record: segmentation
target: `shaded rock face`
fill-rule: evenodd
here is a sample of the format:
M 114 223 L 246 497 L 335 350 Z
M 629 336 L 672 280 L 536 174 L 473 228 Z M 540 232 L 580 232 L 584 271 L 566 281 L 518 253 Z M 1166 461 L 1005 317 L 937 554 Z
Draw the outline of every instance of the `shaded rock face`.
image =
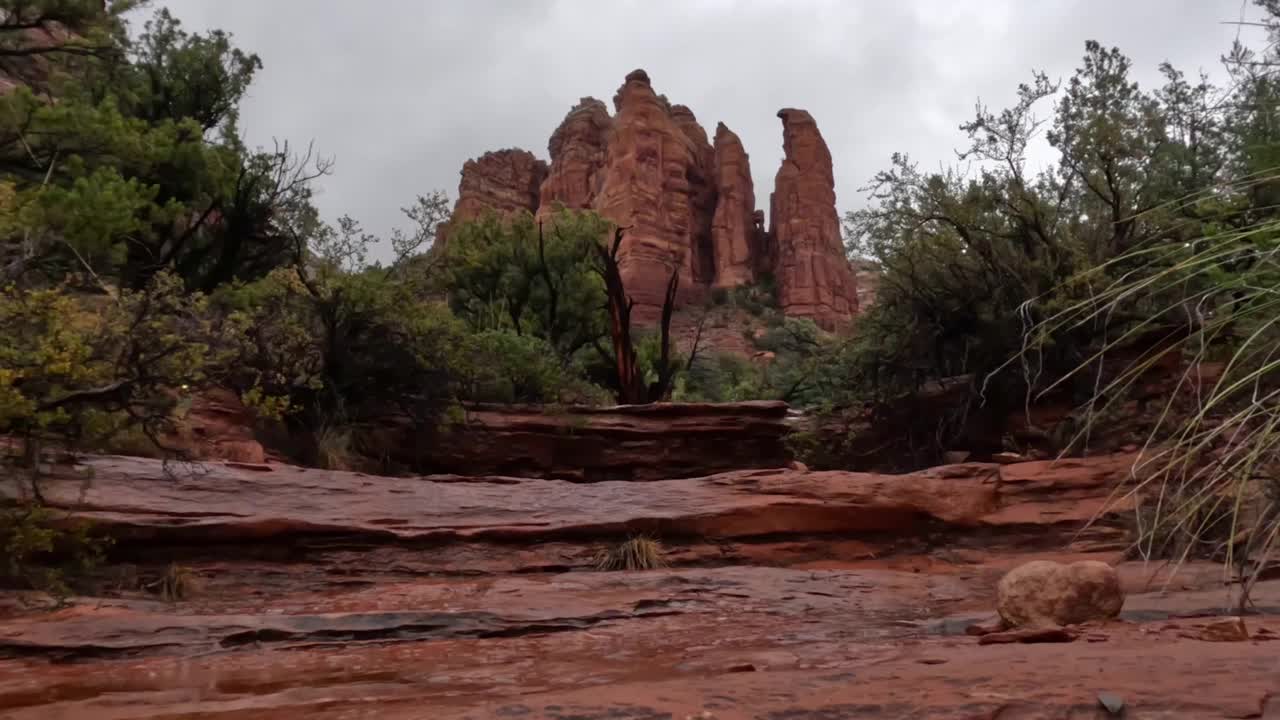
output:
M 715 281 L 717 273 L 717 262 L 713 236 L 713 224 L 718 205 L 718 189 L 715 179 L 716 155 L 714 148 L 708 141 L 707 135 L 691 110 L 685 105 L 673 105 L 671 111 L 673 120 L 693 145 L 695 152 L 695 165 L 690 175 L 691 205 L 691 243 L 689 253 L 694 282 L 701 286 L 707 286 Z
M 517 149 L 507 149 L 487 153 L 466 163 L 462 170 L 457 199 L 449 226 L 475 219 L 490 210 L 502 215 L 524 212 L 534 213 L 539 207 L 540 189 L 548 173 L 548 165 L 528 151 Z M 447 242 L 448 227 L 439 231 L 437 242 Z
M 812 318 L 821 328 L 834 329 L 846 322 L 858 311 L 857 291 L 852 270 L 844 252 L 839 221 L 835 206 L 834 179 L 830 152 L 811 115 L 804 110 L 784 109 L 778 112 L 784 128 L 784 159 L 775 179 L 775 189 L 771 199 L 771 235 L 776 251 L 775 270 L 782 309 L 787 315 Z
M 603 102 L 587 96 L 572 108 L 550 138 L 550 168 L 540 168 L 530 153 L 514 150 L 487 154 L 465 166 L 454 222 L 469 220 L 489 206 L 501 212 L 529 209 L 544 221 L 561 208 L 595 210 L 627 231 L 619 255 L 622 278 L 635 304 L 634 320 L 645 325 L 656 321 L 673 271 L 681 278 L 677 305 L 702 299 L 711 288 L 730 288 L 757 282 L 766 274 L 777 275 L 783 309 L 787 314 L 812 318 L 827 330 L 843 326 L 859 309 L 855 278 L 843 253 L 835 204 L 831 157 L 810 115 L 800 110 L 782 110 L 787 158 L 779 172 L 773 203 L 774 230 L 766 234 L 764 212 L 757 209 L 748 155 L 736 134 L 719 122 L 713 144 L 691 109 L 657 94 L 643 69 L 631 72 L 613 98 L 615 114 L 612 118 Z
M 381 434 L 374 452 L 418 471 L 563 479 L 580 483 L 616 480 L 655 480 L 707 475 L 732 469 L 781 467 L 791 458 L 784 439 L 790 430 L 785 402 L 746 402 L 719 404 L 670 403 L 609 408 L 567 407 L 552 413 L 538 406 L 468 405 L 465 422 L 453 429 L 445 442 L 425 442 L 413 431 L 394 427 Z
M 591 209 L 603 179 L 609 133 L 614 124 L 604 103 L 594 98 L 585 97 L 571 110 L 553 134 L 548 147 L 551 160 L 549 171 L 540 188 L 538 215 L 542 219 L 561 207 L 569 209 Z
M 882 272 L 878 264 L 868 260 L 856 260 L 851 263 L 854 274 L 858 312 L 864 311 L 875 303 Z
M 21 86 L 29 86 L 39 94 L 49 90 L 50 71 L 51 67 L 48 55 L 40 51 L 63 47 L 81 37 L 74 28 L 69 28 L 57 21 L 46 21 L 36 26 L 18 30 L 10 27 L 5 34 L 6 52 L 0 58 L 0 95 L 6 94 Z M 7 9 L 6 13 L 24 11 Z M 24 10 L 30 16 L 30 7 Z
M 180 437 L 170 439 L 177 446 L 185 450 L 192 458 L 224 460 L 243 463 L 265 463 L 266 451 L 253 432 L 255 421 L 254 413 L 242 403 L 235 393 L 219 389 L 207 392 L 194 398 L 190 409 L 181 424 Z
M 1082 561 L 1067 565 L 1045 560 L 1029 562 L 1013 570 L 1003 577 L 997 587 L 997 608 L 1002 621 L 1013 627 L 1035 627 L 1053 625 L 1072 625 L 1090 621 L 1112 619 L 1121 613 L 1125 598 L 1117 571 L 1108 564 L 1097 561 Z

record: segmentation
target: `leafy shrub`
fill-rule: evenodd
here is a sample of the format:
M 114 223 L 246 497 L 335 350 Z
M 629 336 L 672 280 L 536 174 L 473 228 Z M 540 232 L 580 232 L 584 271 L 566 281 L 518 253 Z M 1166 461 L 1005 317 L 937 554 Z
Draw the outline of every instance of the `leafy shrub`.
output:
M 45 450 L 71 451 L 108 449 L 122 435 L 137 444 L 147 441 L 153 454 L 170 454 L 158 438 L 172 428 L 173 415 L 184 390 L 195 391 L 211 380 L 221 360 L 221 335 L 207 319 L 206 300 L 198 294 L 187 294 L 177 278 L 161 273 L 142 291 L 121 291 L 113 297 L 85 297 L 61 288 L 29 289 L 10 287 L 0 293 L 0 335 L 7 339 L 0 347 L 0 435 L 12 439 L 20 451 L 16 457 L 0 458 L 20 467 L 3 472 L 3 482 L 16 488 L 7 495 L 18 500 L 0 516 L 0 533 L 10 564 L 5 573 L 30 579 L 35 570 L 25 566 L 34 558 L 71 558 L 74 565 L 91 561 L 97 551 L 83 528 L 65 530 L 42 505 L 38 482 Z M 33 584 L 59 584 L 57 568 L 49 576 Z
M 474 331 L 505 330 L 542 339 L 564 359 L 572 358 L 581 349 L 592 347 L 606 335 L 604 286 L 596 264 L 596 248 L 604 239 L 610 225 L 595 213 L 561 211 L 548 221 L 536 221 L 528 213 L 505 219 L 491 212 L 451 230 L 444 254 L 441 282 L 448 295 L 451 309 Z
M 602 390 L 590 386 L 582 377 L 582 369 L 572 365 L 567 367 L 549 342 L 537 337 L 516 334 L 507 330 L 492 330 L 475 334 L 467 339 L 461 368 L 460 389 L 462 398 L 478 401 L 506 403 L 546 403 L 590 401 L 601 396 Z
M 50 443 L 93 449 L 128 426 L 154 437 L 167 427 L 179 398 L 174 389 L 197 387 L 208 380 L 207 371 L 216 366 L 218 338 L 207 318 L 205 298 L 186 294 L 175 277 L 161 274 L 146 291 L 124 292 L 94 308 L 60 288 L 24 290 L 12 287 L 0 294 L 0 334 L 9 339 L 0 349 L 0 434 L 17 438 L 26 445 L 25 464 L 33 465 L 43 444 Z
M 100 563 L 110 539 L 93 536 L 89 523 L 69 521 L 30 498 L 15 505 L 0 507 L 0 557 L 5 558 L 0 570 L 0 586 L 20 586 L 65 595 L 70 589 L 68 584 L 82 577 Z
M 678 378 L 673 396 L 674 400 L 689 402 L 730 402 L 739 400 L 762 399 L 766 392 L 761 382 L 761 371 L 747 359 L 732 353 L 715 352 L 699 359 Z

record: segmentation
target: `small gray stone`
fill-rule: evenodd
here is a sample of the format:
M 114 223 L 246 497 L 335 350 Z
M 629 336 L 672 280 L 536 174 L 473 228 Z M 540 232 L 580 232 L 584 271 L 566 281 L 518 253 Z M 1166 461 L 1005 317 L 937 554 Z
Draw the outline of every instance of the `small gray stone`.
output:
M 1111 715 L 1116 716 L 1120 715 L 1124 709 L 1124 703 L 1123 699 L 1114 693 L 1104 692 L 1100 692 L 1097 697 L 1100 705 Z

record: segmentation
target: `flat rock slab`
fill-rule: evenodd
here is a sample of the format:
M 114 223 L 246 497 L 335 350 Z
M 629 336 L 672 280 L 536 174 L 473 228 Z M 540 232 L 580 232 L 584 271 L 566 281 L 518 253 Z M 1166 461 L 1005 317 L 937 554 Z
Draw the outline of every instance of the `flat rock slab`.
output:
M 295 718 L 568 718 L 703 717 L 776 720 L 850 718 L 1091 717 L 1101 691 L 1123 697 L 1131 715 L 1186 719 L 1258 717 L 1280 679 L 1273 642 L 1212 643 L 1185 637 L 1198 621 L 1118 622 L 1088 631 L 1107 633 L 1106 643 L 978 645 L 973 637 L 938 633 L 928 618 L 943 616 L 956 602 L 957 581 L 904 572 L 816 572 L 763 568 L 721 569 L 418 581 L 323 596 L 284 596 L 256 604 L 229 596 L 177 604 L 89 602 L 56 613 L 32 615 L 0 623 L 0 640 L 10 657 L 0 660 L 0 717 L 15 720 L 133 720 L 188 717 L 281 720 Z M 1251 618 L 1251 628 L 1280 633 L 1280 617 Z M 1259 597 L 1268 603 L 1280 596 L 1280 582 L 1261 586 Z
M 457 478 L 395 478 L 277 466 L 269 473 L 218 464 L 167 467 L 155 460 L 116 457 L 88 459 L 77 471 L 42 480 L 41 491 L 49 503 L 94 521 L 122 542 L 258 542 L 293 537 L 340 535 L 376 542 L 485 540 L 526 542 L 651 532 L 667 537 L 718 539 L 834 533 L 894 533 L 911 536 L 942 529 L 958 530 L 1036 528 L 1043 534 L 1073 532 L 1106 509 L 1114 487 L 1125 479 L 1131 459 L 1120 456 L 1011 466 L 965 464 L 905 475 L 779 470 L 738 471 L 705 477 L 640 483 L 608 482 L 585 485 L 556 480 L 491 478 L 486 482 L 457 482 Z M 8 484 L 0 487 L 0 499 L 16 490 Z M 1104 522 L 1095 529 L 1110 537 Z
M 1200 639 L 1229 600 L 1217 569 L 1197 566 L 1171 580 L 1122 564 L 1118 574 L 1130 595 L 1120 620 L 1082 628 L 1072 643 L 981 645 L 963 629 L 993 611 L 996 581 L 1004 571 L 1030 559 L 1115 559 L 1080 550 L 1115 545 L 1122 517 L 1109 518 L 1082 536 L 1075 531 L 1102 510 L 1129 469 L 1129 457 L 1107 457 L 1058 463 L 962 464 L 901 476 L 772 469 L 687 479 L 587 484 L 506 478 L 387 478 L 271 465 L 271 471 L 215 464 L 170 477 L 158 461 L 94 458 L 81 467 L 93 477 L 64 476 L 43 483 L 46 498 L 118 537 L 117 551 L 153 574 L 178 561 L 200 586 L 190 599 L 166 604 L 134 590 L 52 611 L 15 611 L 0 621 L 0 719 L 140 720 L 144 718 L 246 720 L 383 718 L 579 720 L 839 720 L 847 718 L 1094 718 L 1101 692 L 1122 698 L 1129 716 L 1183 719 L 1264 717 L 1277 711 L 1280 581 L 1264 581 L 1253 594 L 1264 614 L 1247 618 L 1249 639 L 1226 643 Z M 603 541 L 648 531 L 673 539 L 667 554 L 687 567 L 632 573 L 558 572 L 556 562 L 578 567 Z M 913 543 L 920 554 L 884 553 L 894 542 Z
M 0 657 L 46 657 L 62 661 L 157 654 L 178 655 L 270 645 L 279 647 L 363 641 L 396 642 L 458 638 L 512 637 L 583 629 L 613 621 L 674 615 L 789 617 L 802 624 L 807 616 L 849 617 L 842 634 L 897 636 L 920 632 L 927 614 L 944 612 L 966 595 L 966 584 L 957 577 L 930 578 L 892 571 L 801 571 L 772 568 L 722 568 L 631 573 L 569 573 L 560 575 L 411 581 L 324 595 L 304 593 L 278 595 L 267 601 L 240 597 L 230 590 L 215 597 L 174 604 L 129 600 L 92 600 L 59 612 L 0 620 Z

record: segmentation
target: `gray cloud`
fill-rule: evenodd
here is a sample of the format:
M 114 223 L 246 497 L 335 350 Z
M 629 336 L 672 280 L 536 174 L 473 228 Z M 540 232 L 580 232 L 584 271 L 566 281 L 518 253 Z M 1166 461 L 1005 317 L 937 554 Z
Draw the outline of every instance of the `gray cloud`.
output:
M 323 180 L 320 207 L 330 219 L 347 212 L 381 235 L 402 222 L 398 210 L 417 194 L 441 188 L 454 197 L 462 162 L 493 148 L 524 147 L 545 158 L 548 136 L 579 97 L 591 94 L 608 102 L 628 71 L 643 66 L 659 92 L 691 108 L 710 133 L 719 120 L 738 132 L 750 154 L 760 208 L 764 208 L 781 155 L 781 127 L 774 113 L 783 106 L 807 108 L 815 117 L 834 155 L 838 201 L 843 211 L 860 205 L 859 188 L 899 150 L 928 166 L 951 162 L 962 138 L 956 127 L 970 115 L 977 98 L 997 108 L 1011 102 L 1016 86 L 1036 68 L 1064 78 L 1077 66 L 1087 38 L 1118 46 L 1134 60 L 1137 79 L 1149 87 L 1158 81 L 1157 65 L 1167 59 L 1186 72 L 1220 72 L 1218 60 L 1237 32 L 1241 0 L 982 0 L 962 4 L 928 0 L 877 2 L 758 0 L 559 0 L 438 2 L 374 0 L 359 3 L 316 0 L 161 0 L 191 29 L 218 27 L 233 33 L 239 45 L 262 55 L 265 66 L 243 110 L 242 123 L 251 144 L 269 144 L 273 138 L 315 143 L 320 152 L 337 160 L 335 176 Z

